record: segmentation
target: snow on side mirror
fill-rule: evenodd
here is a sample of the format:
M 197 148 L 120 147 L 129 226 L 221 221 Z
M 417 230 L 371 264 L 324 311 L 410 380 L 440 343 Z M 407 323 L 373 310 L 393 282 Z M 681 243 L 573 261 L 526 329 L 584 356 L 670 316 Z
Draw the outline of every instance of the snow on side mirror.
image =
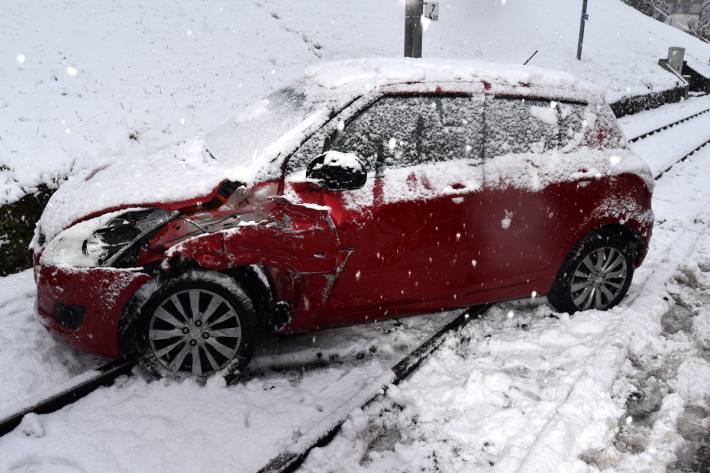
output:
M 311 161 L 307 167 L 306 174 L 307 178 L 321 181 L 326 188 L 332 190 L 352 190 L 360 188 L 365 184 L 367 177 L 367 171 L 365 165 L 360 157 L 354 153 L 344 153 L 332 150 L 320 155 Z

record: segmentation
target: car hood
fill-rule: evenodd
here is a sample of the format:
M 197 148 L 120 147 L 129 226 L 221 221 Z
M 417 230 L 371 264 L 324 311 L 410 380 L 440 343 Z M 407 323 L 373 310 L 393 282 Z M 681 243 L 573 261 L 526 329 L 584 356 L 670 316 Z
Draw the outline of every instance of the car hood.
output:
M 31 248 L 36 249 L 40 232 L 48 242 L 64 229 L 79 221 L 111 211 L 137 207 L 157 207 L 171 210 L 208 201 L 214 198 L 222 181 L 233 178 L 234 170 L 230 170 L 210 155 L 202 139 L 198 138 L 172 145 L 147 156 L 117 160 L 90 170 L 82 171 L 72 175 L 51 197 L 38 223 Z

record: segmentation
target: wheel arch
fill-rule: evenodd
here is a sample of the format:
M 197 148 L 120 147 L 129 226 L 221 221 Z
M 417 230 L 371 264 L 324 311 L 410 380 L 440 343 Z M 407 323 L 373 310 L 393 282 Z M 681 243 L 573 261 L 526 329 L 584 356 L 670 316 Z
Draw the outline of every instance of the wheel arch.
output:
M 633 226 L 616 222 L 602 225 L 587 234 L 598 233 L 605 233 L 614 235 L 629 243 L 632 246 L 636 268 L 638 267 L 645 252 L 645 248 L 644 241 L 640 234 Z
M 161 271 L 150 281 L 139 288 L 128 301 L 121 315 L 118 326 L 118 344 L 121 355 L 129 354 L 134 351 L 130 335 L 140 316 L 141 309 L 149 299 L 153 293 L 169 280 L 193 270 L 198 270 L 226 275 L 244 290 L 253 303 L 259 322 L 259 329 L 268 332 L 278 324 L 276 307 L 277 297 L 276 290 L 277 284 L 273 283 L 271 276 L 272 272 L 270 268 L 255 264 L 233 267 L 222 270 L 201 266 L 196 260 L 182 259 L 179 265 L 171 267 L 170 271 Z M 280 285 L 289 282 L 283 280 Z

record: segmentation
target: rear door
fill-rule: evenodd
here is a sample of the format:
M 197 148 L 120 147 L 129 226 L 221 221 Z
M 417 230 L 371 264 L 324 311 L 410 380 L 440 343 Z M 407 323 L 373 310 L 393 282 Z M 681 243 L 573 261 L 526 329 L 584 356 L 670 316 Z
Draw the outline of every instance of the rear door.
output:
M 489 97 L 485 112 L 484 169 L 485 181 L 483 203 L 485 211 L 479 214 L 481 221 L 477 254 L 471 256 L 478 261 L 478 270 L 487 276 L 485 290 L 493 292 L 495 299 L 524 295 L 519 290 L 543 292 L 551 274 L 558 269 L 550 265 L 558 260 L 558 252 L 567 250 L 560 247 L 561 238 L 569 229 L 559 227 L 556 222 L 569 220 L 560 218 L 560 211 L 574 207 L 572 203 L 560 202 L 569 197 L 558 192 L 554 182 L 561 180 L 570 180 L 570 174 L 578 171 L 568 152 L 576 150 L 585 126 L 585 104 L 513 97 Z M 480 279 L 472 278 L 472 285 L 480 284 Z

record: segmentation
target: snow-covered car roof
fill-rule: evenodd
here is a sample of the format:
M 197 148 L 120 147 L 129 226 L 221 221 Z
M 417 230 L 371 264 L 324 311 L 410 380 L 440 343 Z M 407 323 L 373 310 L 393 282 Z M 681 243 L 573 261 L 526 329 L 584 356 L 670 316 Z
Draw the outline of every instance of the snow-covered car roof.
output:
M 307 69 L 305 76 L 313 88 L 318 87 L 342 94 L 347 93 L 356 94 L 383 87 L 400 84 L 427 83 L 432 85 L 457 83 L 490 84 L 493 92 L 513 89 L 523 95 L 534 94 L 542 96 L 584 101 L 601 100 L 600 90 L 588 82 L 583 81 L 568 73 L 528 66 L 466 60 L 371 58 L 373 59 L 357 59 L 320 64 Z
M 400 90 L 404 87 L 424 86 L 433 90 L 440 86 L 478 90 L 489 90 L 493 93 L 508 93 L 585 101 L 600 99 L 599 93 L 591 86 L 566 73 L 544 70 L 539 68 L 459 60 L 419 60 L 402 59 L 362 59 L 325 63 L 307 69 L 303 79 L 257 102 L 231 121 L 209 134 L 168 147 L 149 155 L 128 156 L 102 163 L 95 169 L 78 173 L 70 177 L 51 198 L 39 222 L 40 230 L 49 240 L 71 224 L 91 216 L 122 208 L 152 206 L 179 207 L 180 203 L 207 200 L 213 196 L 217 186 L 225 179 L 246 183 L 277 178 L 281 162 L 309 136 L 329 119 L 333 111 L 337 111 L 358 96 L 374 91 Z

